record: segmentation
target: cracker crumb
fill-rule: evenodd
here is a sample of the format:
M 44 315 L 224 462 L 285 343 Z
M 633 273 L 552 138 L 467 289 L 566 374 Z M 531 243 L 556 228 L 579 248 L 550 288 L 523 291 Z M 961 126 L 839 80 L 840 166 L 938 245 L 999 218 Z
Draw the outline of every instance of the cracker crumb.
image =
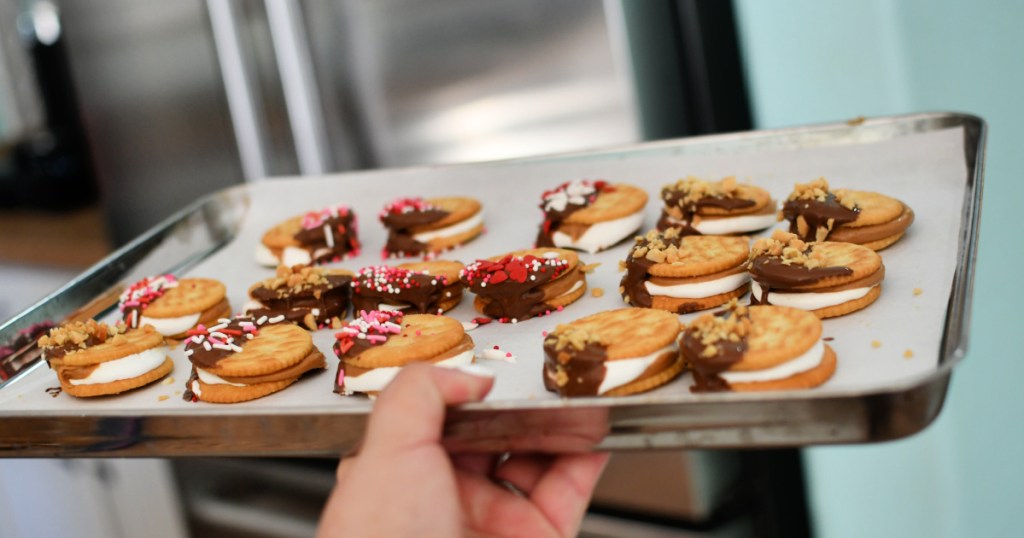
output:
M 585 274 L 593 274 L 594 270 L 602 264 L 598 261 L 597 263 L 587 264 L 582 266 L 581 269 Z
M 877 340 L 873 340 L 871 343 L 871 347 L 876 349 L 881 347 L 882 343 L 881 342 Z
M 591 292 L 592 296 L 598 298 L 603 296 L 604 292 L 603 288 L 595 287 L 596 288 L 592 288 Z
M 160 383 L 163 385 L 170 385 L 174 383 L 176 378 L 172 377 L 167 377 Z
M 846 121 L 847 125 L 852 126 L 856 126 L 860 125 L 864 123 L 866 119 L 864 116 L 858 116 L 856 117 Z
M 914 296 L 918 296 L 922 294 L 923 293 L 923 289 L 918 287 L 913 289 L 913 294 Z
M 159 396 L 158 397 L 158 401 L 165 401 L 169 399 L 171 397 L 168 395 L 161 395 Z
M 911 349 L 907 349 L 903 352 L 903 356 L 906 360 L 907 359 L 913 358 L 914 354 L 912 350 Z

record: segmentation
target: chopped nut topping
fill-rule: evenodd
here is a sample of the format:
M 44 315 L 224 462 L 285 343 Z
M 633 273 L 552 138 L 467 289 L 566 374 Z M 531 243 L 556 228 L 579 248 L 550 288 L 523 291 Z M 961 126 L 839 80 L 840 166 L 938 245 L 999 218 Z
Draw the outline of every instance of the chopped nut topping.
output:
M 765 256 L 780 257 L 783 265 L 799 265 L 812 269 L 825 266 L 827 260 L 823 253 L 813 251 L 813 245 L 802 241 L 797 235 L 777 229 L 770 238 L 761 238 L 755 241 L 751 248 L 750 257 L 751 262 L 756 257 Z
M 560 351 L 570 347 L 578 351 L 584 349 L 588 343 L 601 343 L 600 338 L 596 334 L 581 328 L 563 324 L 556 327 L 556 330 L 547 337 L 547 341 L 556 340 L 554 347 L 556 351 Z M 559 354 L 560 361 L 563 354 Z
M 668 200 L 672 195 L 673 191 L 684 193 L 684 197 L 680 201 L 680 205 L 692 204 L 704 198 L 730 198 L 735 197 L 739 186 L 734 175 L 715 182 L 705 181 L 692 176 L 686 178 L 678 181 L 674 184 L 665 185 L 662 190 L 663 199 Z
M 913 295 L 916 296 L 923 294 L 923 289 L 921 288 L 914 288 L 913 291 Z
M 127 328 L 124 324 L 120 322 L 113 326 L 90 319 L 84 322 L 73 322 L 50 330 L 49 334 L 39 338 L 38 343 L 39 347 L 56 347 L 85 349 L 89 344 L 89 339 L 101 343 L 110 340 L 115 342 L 123 338 L 123 335 Z
M 876 349 L 881 347 L 882 345 L 882 343 L 881 342 L 877 340 L 873 340 L 871 343 L 871 347 Z
M 673 263 L 682 260 L 687 256 L 680 252 L 677 245 L 680 237 L 680 228 L 669 228 L 662 232 L 651 230 L 645 236 L 636 238 L 637 245 L 633 247 L 630 257 L 640 259 L 645 258 L 656 263 Z
M 821 177 L 806 184 L 796 184 L 793 191 L 788 198 L 787 201 L 800 200 L 814 200 L 823 202 L 827 200 L 829 194 L 832 194 L 837 203 L 849 209 L 854 210 L 858 207 L 855 199 L 849 191 L 845 189 L 839 189 L 835 191 L 830 191 L 828 182 L 825 178 Z M 806 235 L 802 231 L 800 235 Z
M 704 314 L 692 323 L 689 330 L 694 330 L 704 348 L 701 355 L 705 357 L 712 357 L 718 353 L 716 344 L 721 341 L 739 342 L 752 332 L 752 327 L 747 306 L 739 304 L 737 300 L 733 298 L 726 306 L 725 315 Z
M 806 184 L 797 183 L 787 200 L 810 200 L 825 201 L 829 192 L 829 184 L 825 178 L 821 177 Z
M 813 245 L 803 241 L 795 234 L 776 230 L 770 237 L 757 240 L 751 248 L 751 261 L 760 256 L 773 256 L 782 258 L 782 265 L 802 265 L 808 268 L 823 267 L 827 261 L 822 253 L 813 251 Z
M 299 265 L 292 267 L 282 265 L 277 268 L 275 277 L 261 281 L 260 286 L 272 290 L 277 290 L 278 294 L 282 296 L 292 293 L 297 293 L 316 286 L 328 284 L 324 268 Z
M 907 359 L 913 358 L 914 354 L 912 350 L 910 349 L 906 349 L 903 354 L 903 357 Z
M 595 287 L 596 288 L 592 288 L 591 292 L 592 296 L 598 298 L 603 296 L 604 294 L 604 290 L 603 288 Z

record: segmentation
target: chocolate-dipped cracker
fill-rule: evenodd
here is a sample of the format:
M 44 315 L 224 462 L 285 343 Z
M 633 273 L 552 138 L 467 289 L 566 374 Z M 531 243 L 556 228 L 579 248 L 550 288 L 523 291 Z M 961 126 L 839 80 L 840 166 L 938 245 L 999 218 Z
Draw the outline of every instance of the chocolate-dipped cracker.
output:
M 283 315 L 285 320 L 312 331 L 327 326 L 340 326 L 341 320 L 345 318 L 349 306 L 350 286 L 353 276 L 352 272 L 342 269 L 327 269 L 318 267 L 300 266 L 291 267 L 279 266 L 275 277 L 264 280 L 250 287 L 249 294 L 251 300 L 246 306 L 246 313 L 258 318 L 265 316 L 272 318 Z
M 789 231 L 796 234 L 805 241 L 832 241 L 859 244 L 877 251 L 896 243 L 905 233 L 914 220 L 914 214 L 910 207 L 896 199 L 874 192 L 841 189 L 831 190 L 826 179 L 820 178 L 807 184 L 797 184 L 783 206 L 780 218 L 789 221 Z
M 564 183 L 553 189 L 543 193 L 540 207 L 545 215 L 537 236 L 536 247 L 570 248 L 593 253 L 606 249 L 625 239 L 641 227 L 644 215 L 643 211 L 648 199 L 647 193 L 636 187 L 623 183 L 613 184 L 603 181 L 576 180 Z
M 810 311 L 821 318 L 836 317 L 862 309 L 874 302 L 880 295 L 885 272 L 881 257 L 874 251 L 864 246 L 849 243 L 831 242 L 818 242 L 806 243 L 793 234 L 777 229 L 771 237 L 757 240 L 752 247 L 748 264 L 751 279 L 751 304 L 771 304 L 792 307 Z
M 382 266 L 371 266 L 359 270 L 353 282 L 353 304 L 355 312 L 377 310 L 400 310 L 406 313 L 421 313 L 440 314 L 453 308 L 461 301 L 464 286 L 458 276 L 465 265 L 454 261 L 436 260 L 403 264 L 396 267 Z
M 671 313 L 643 308 L 625 308 L 602 312 L 560 325 L 545 338 L 543 346 L 545 357 L 543 376 L 545 387 L 563 396 L 622 396 L 650 390 L 666 383 L 680 374 L 684 367 L 676 340 L 680 330 L 678 318 Z
M 190 331 L 185 343 L 185 354 L 193 366 L 183 397 L 187 401 L 202 401 L 214 403 L 234 403 L 256 399 L 283 390 L 308 372 L 326 367 L 324 356 L 314 345 L 310 333 L 297 326 L 283 322 L 283 316 L 272 318 L 243 315 L 221 320 L 212 327 L 200 326 Z
M 652 230 L 642 237 L 637 237 L 623 264 L 625 274 L 620 282 L 620 292 L 625 302 L 633 306 L 655 308 L 681 314 L 715 307 L 745 294 L 749 288 L 749 278 L 745 267 L 749 252 L 747 239 L 743 237 L 721 236 L 684 236 L 679 228 L 670 228 L 662 232 Z
M 704 314 L 684 330 L 680 340 L 682 355 L 693 373 L 695 383 L 692 392 L 782 390 L 811 388 L 821 385 L 832 376 L 836 368 L 836 356 L 832 348 L 822 341 L 822 322 L 811 313 L 793 308 L 777 306 L 744 306 L 732 301 L 725 310 L 712 314 Z
M 774 224 L 776 205 L 767 191 L 753 185 L 738 183 L 734 177 L 728 177 L 716 182 L 702 180 L 691 176 L 663 187 L 661 197 L 665 205 L 657 225 L 657 229 L 679 228 L 683 235 L 742 235 L 767 228 Z
M 480 235 L 484 230 L 482 206 L 478 200 L 468 197 L 444 197 L 425 199 L 417 197 L 397 198 L 386 205 L 379 214 L 379 219 L 388 230 L 388 238 L 381 257 L 412 257 L 422 255 L 428 258 L 461 245 Z
M 575 253 L 566 249 L 540 248 L 518 251 L 468 264 L 459 277 L 476 296 L 474 306 L 478 311 L 501 322 L 512 323 L 562 310 L 567 305 L 579 299 L 586 291 L 585 274 Z
M 273 267 L 280 265 L 290 266 L 322 264 L 340 261 L 345 258 L 357 256 L 361 248 L 357 235 L 357 221 L 355 215 L 347 205 L 336 205 L 290 218 L 274 226 L 264 234 L 256 250 L 256 260 L 263 265 Z

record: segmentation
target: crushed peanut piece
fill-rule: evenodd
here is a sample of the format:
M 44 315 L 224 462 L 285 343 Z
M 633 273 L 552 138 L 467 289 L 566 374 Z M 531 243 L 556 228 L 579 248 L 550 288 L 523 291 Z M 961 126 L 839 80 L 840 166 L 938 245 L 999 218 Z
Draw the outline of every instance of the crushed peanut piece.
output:
M 913 351 L 911 349 L 907 349 L 903 352 L 903 356 L 905 359 L 909 359 L 913 357 L 914 355 Z
M 913 294 L 914 296 L 918 296 L 922 294 L 923 293 L 923 289 L 921 288 L 914 288 L 913 290 Z
M 829 186 L 827 181 L 823 176 L 806 184 L 797 183 L 787 200 L 791 201 L 796 200 L 810 200 L 825 201 L 829 192 Z
M 160 383 L 163 385 L 170 385 L 174 383 L 176 378 L 168 376 L 170 377 L 163 378 L 165 379 Z
M 881 347 L 882 343 L 880 341 L 874 340 L 871 343 L 871 347 L 876 349 Z
M 591 295 L 598 298 L 603 296 L 604 292 L 603 288 L 596 287 L 591 289 Z
M 780 257 L 783 265 L 800 265 L 810 269 L 826 266 L 828 260 L 824 254 L 814 251 L 811 245 L 801 240 L 797 235 L 777 229 L 770 238 L 761 238 L 755 241 L 751 248 L 750 257 L 751 262 L 756 257 L 765 256 Z
M 548 341 L 555 340 L 554 347 L 556 351 L 560 351 L 570 347 L 578 351 L 583 349 L 588 343 L 601 343 L 600 338 L 595 334 L 584 329 L 564 324 L 560 324 L 547 338 Z
M 716 344 L 721 341 L 739 342 L 752 332 L 752 327 L 747 306 L 739 304 L 737 300 L 733 298 L 726 306 L 726 315 L 704 314 L 692 323 L 689 330 L 694 331 L 696 336 L 705 347 L 702 352 L 702 356 L 709 357 L 713 356 L 718 353 Z
M 159 396 L 158 397 L 158 401 L 165 401 L 169 399 L 171 397 L 168 395 L 161 395 Z
M 73 322 L 51 329 L 48 334 L 38 338 L 39 347 L 77 347 L 82 350 L 87 347 L 90 337 L 99 344 L 109 340 L 116 342 L 123 339 L 123 335 L 127 328 L 123 323 L 118 323 L 113 326 L 90 319 L 84 322 L 80 321 Z
M 291 293 L 296 293 L 320 285 L 327 285 L 328 281 L 323 268 L 298 265 L 291 267 L 282 265 L 277 268 L 275 277 L 261 281 L 260 286 L 273 290 L 277 290 L 278 295 L 282 297 Z
M 585 274 L 592 274 L 598 266 L 602 265 L 599 261 L 598 263 L 587 264 L 582 266 L 581 269 Z

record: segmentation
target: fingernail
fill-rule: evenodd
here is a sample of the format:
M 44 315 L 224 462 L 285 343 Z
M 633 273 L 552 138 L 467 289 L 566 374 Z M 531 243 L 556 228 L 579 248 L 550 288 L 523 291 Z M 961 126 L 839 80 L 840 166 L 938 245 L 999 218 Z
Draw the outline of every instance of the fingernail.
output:
M 495 378 L 495 372 L 485 367 L 474 364 L 469 364 L 467 365 L 461 365 L 457 367 L 457 370 L 470 375 L 478 377 L 491 378 Z

